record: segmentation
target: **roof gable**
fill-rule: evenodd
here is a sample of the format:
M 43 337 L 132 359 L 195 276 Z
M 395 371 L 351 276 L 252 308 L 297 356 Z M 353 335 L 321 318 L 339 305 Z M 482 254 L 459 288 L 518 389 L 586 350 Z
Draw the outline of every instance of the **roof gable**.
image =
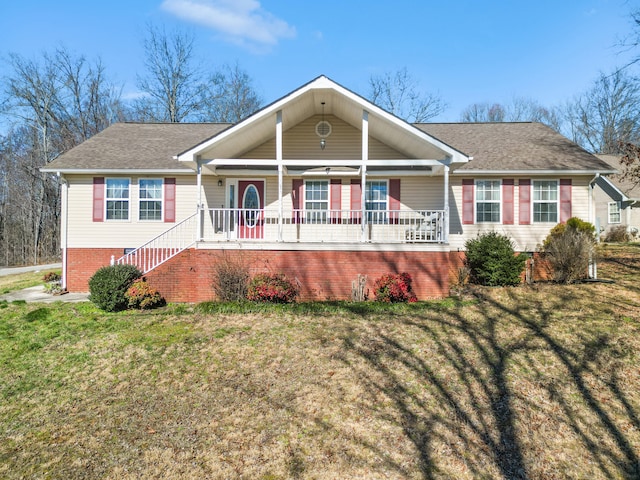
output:
M 197 156 L 208 159 L 223 158 L 238 158 L 244 153 L 275 137 L 277 112 L 282 111 L 282 124 L 285 131 L 297 125 L 309 117 L 323 113 L 323 101 L 325 115 L 334 115 L 358 130 L 362 128 L 363 112 L 368 112 L 369 135 L 397 150 L 408 157 L 441 160 L 449 160 L 453 163 L 465 163 L 469 160 L 463 153 L 429 134 L 404 121 L 324 76 L 320 76 L 305 85 L 267 106 L 246 119 L 215 136 L 181 153 L 177 158 L 184 162 L 193 162 Z

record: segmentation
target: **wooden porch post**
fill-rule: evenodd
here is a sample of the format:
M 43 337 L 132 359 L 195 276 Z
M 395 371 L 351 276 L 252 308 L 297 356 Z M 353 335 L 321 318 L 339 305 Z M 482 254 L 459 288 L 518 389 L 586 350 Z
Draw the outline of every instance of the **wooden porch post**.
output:
M 368 156 L 368 112 L 363 109 L 362 122 L 362 156 L 361 179 L 361 241 L 365 243 L 368 239 L 367 237 L 366 214 L 366 175 Z
M 278 242 L 282 242 L 283 236 L 283 166 L 282 162 L 283 158 L 282 131 L 282 112 L 280 109 L 276 114 L 276 159 L 278 163 L 278 197 L 279 201 L 278 220 L 278 231 L 277 238 Z

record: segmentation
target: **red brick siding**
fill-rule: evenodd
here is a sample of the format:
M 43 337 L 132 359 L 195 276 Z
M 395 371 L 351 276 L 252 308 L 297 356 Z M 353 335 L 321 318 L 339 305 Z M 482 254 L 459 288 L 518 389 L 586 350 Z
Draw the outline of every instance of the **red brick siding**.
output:
M 146 279 L 170 302 L 198 302 L 212 300 L 214 296 L 212 287 L 213 265 L 226 256 L 240 260 L 249 267 L 252 274 L 263 272 L 283 273 L 301 284 L 301 300 L 351 299 L 351 283 L 359 273 L 368 276 L 367 287 L 372 298 L 373 281 L 385 273 L 409 272 L 414 280 L 413 288 L 419 299 L 441 298 L 449 295 L 449 252 L 382 252 L 360 251 L 299 251 L 203 250 L 189 249 L 147 274 Z M 122 249 L 68 249 L 68 290 L 73 291 L 88 291 L 88 278 L 101 266 L 108 265 L 112 254 L 118 258 L 122 253 Z

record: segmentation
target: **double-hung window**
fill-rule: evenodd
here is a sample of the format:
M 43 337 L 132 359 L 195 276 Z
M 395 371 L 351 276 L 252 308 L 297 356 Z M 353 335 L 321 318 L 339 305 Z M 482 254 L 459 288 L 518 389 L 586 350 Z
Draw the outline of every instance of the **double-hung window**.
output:
M 608 224 L 617 224 L 621 223 L 620 202 L 608 202 Z
M 545 222 L 554 223 L 558 223 L 558 201 L 559 197 L 558 190 L 558 180 L 533 180 L 533 221 L 539 223 Z
M 307 180 L 305 183 L 305 202 L 304 207 L 306 214 L 306 223 L 327 223 L 327 216 L 329 208 L 329 182 L 326 180 Z
M 476 223 L 500 223 L 501 219 L 501 180 L 476 180 Z
M 130 180 L 123 178 L 108 178 L 105 180 L 106 186 L 106 194 L 105 198 L 106 212 L 106 220 L 129 220 L 129 210 Z
M 139 221 L 147 220 L 162 221 L 163 183 L 162 179 L 139 179 Z
M 388 205 L 388 184 L 386 180 L 374 180 L 366 182 L 365 197 L 365 209 L 367 212 L 367 222 L 377 224 L 386 222 L 386 216 Z

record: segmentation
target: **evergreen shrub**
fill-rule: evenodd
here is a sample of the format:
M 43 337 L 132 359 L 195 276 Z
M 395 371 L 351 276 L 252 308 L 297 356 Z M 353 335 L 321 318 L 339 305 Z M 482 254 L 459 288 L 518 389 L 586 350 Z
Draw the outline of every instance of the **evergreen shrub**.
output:
M 142 273 L 133 265 L 118 265 L 109 266 L 103 267 L 96 271 L 93 276 L 89 279 L 90 300 L 101 309 L 110 312 L 122 310 L 128 308 L 128 300 L 126 297 L 126 292 L 133 282 L 141 277 Z
M 470 281 L 481 285 L 492 286 L 502 286 L 517 285 L 521 283 L 521 276 L 525 266 L 527 256 L 519 254 L 515 254 L 513 241 L 508 237 L 496 232 L 487 232 L 478 235 L 477 238 L 468 240 L 465 244 L 466 254 L 465 264 L 469 269 Z

